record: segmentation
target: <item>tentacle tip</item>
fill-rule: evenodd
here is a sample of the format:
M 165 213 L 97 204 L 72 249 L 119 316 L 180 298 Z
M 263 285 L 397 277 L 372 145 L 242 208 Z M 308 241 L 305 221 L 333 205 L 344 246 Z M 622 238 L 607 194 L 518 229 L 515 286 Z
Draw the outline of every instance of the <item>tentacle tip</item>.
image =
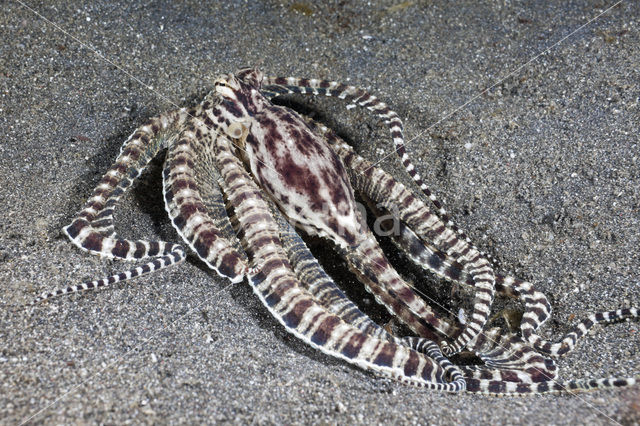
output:
M 23 305 L 24 308 L 30 308 L 35 306 L 48 299 L 47 295 L 40 295 L 34 298 L 33 298 L 28 302 Z
M 0 306 L 1 307 L 9 312 L 14 313 L 18 313 L 27 310 L 30 306 L 30 304 L 7 304 L 1 303 Z

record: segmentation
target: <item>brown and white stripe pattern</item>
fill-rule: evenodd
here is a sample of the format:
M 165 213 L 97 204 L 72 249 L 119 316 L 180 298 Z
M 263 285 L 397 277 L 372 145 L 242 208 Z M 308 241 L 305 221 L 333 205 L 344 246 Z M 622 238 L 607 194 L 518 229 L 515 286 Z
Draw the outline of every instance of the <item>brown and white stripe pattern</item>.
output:
M 258 297 L 287 330 L 314 347 L 366 369 L 415 385 L 451 392 L 465 390 L 488 394 L 556 392 L 633 385 L 637 379 L 606 379 L 591 381 L 555 382 L 557 368 L 552 360 L 539 353 L 564 354 L 595 323 L 639 316 L 634 308 L 592 315 L 556 345 L 546 342 L 533 333 L 551 312 L 545 297 L 525 282 L 496 276 L 497 292 L 524 300 L 528 316 L 523 321 L 523 335 L 527 340 L 493 329 L 482 333 L 484 310 L 477 307 L 492 303 L 485 295 L 493 293 L 493 271 L 485 258 L 452 227 L 443 209 L 430 197 L 439 212 L 432 212 L 391 177 L 367 164 L 338 139 L 327 137 L 349 170 L 355 188 L 378 203 L 382 196 L 402 207 L 400 216 L 404 227 L 398 246 L 428 260 L 423 266 L 447 278 L 475 286 L 476 292 L 475 309 L 470 323 L 465 329 L 436 316 L 412 291 L 387 262 L 372 236 L 367 234 L 353 243 L 339 245 L 344 258 L 376 297 L 424 337 L 400 339 L 387 333 L 352 304 L 322 269 L 297 234 L 262 194 L 266 190 L 255 185 L 256 176 L 248 175 L 238 157 L 243 155 L 231 146 L 245 141 L 226 137 L 236 123 L 244 130 L 247 117 L 258 133 L 264 123 L 247 113 L 263 106 L 254 89 L 251 96 L 221 99 L 214 93 L 195 109 L 169 112 L 153 119 L 133 133 L 77 218 L 64 230 L 76 245 L 91 253 L 129 260 L 154 257 L 149 263 L 116 275 L 45 294 L 43 298 L 107 285 L 162 269 L 185 259 L 182 246 L 166 242 L 131 241 L 117 238 L 113 230 L 113 208 L 147 164 L 161 149 L 169 147 L 163 173 L 163 191 L 167 210 L 178 233 L 207 265 L 234 282 L 246 276 Z M 333 94 L 374 111 L 388 122 L 396 143 L 402 145 L 402 123 L 394 112 L 366 92 L 335 87 Z M 484 366 L 455 366 L 443 356 L 438 346 L 444 338 L 455 339 L 451 353 L 466 345 L 484 361 Z M 300 133 L 313 138 L 299 120 L 276 108 L 269 110 L 272 136 L 287 130 L 289 137 Z M 258 70 L 242 70 L 227 80 L 221 78 L 219 93 L 231 94 L 241 80 L 252 89 L 259 88 L 262 78 Z M 236 215 L 239 237 L 235 234 L 224 203 L 225 195 Z M 364 168 L 372 169 L 367 181 L 352 177 Z M 324 87 L 328 84 L 313 80 L 300 82 L 310 87 Z M 412 167 L 403 157 L 403 163 L 417 183 Z M 284 90 L 274 85 L 272 95 Z
M 533 321 L 527 320 L 525 328 L 525 319 L 523 314 L 522 330 L 523 335 L 536 350 L 554 356 L 562 356 L 573 350 L 578 340 L 587 334 L 592 327 L 597 324 L 605 324 L 633 318 L 638 318 L 640 315 L 638 308 L 623 308 L 604 312 L 593 313 L 577 324 L 558 342 L 553 343 L 543 338 L 534 332 Z
M 421 336 L 444 342 L 441 336 L 451 336 L 453 332 L 451 325 L 432 310 L 419 295 L 417 295 L 409 284 L 405 282 L 387 260 L 373 235 L 369 234 L 366 239 L 351 251 L 342 251 L 342 255 L 347 262 L 351 271 L 355 273 L 364 284 L 366 289 L 374 296 L 377 302 L 386 307 L 388 311 L 404 322 L 412 331 Z M 433 330 L 440 334 L 434 334 Z
M 441 251 L 446 253 L 457 262 L 464 265 L 474 282 L 475 292 L 474 307 L 469 321 L 461 335 L 457 337 L 455 342 L 449 346 L 442 345 L 446 355 L 457 353 L 481 332 L 488 318 L 493 300 L 495 280 L 493 270 L 489 262 L 470 246 L 456 237 L 455 233 L 447 229 L 437 216 L 431 213 L 428 208 L 417 198 L 412 195 L 403 185 L 381 170 L 374 167 L 368 162 L 360 157 L 347 145 L 343 144 L 335 148 L 351 172 L 351 176 L 355 188 L 391 211 L 395 206 L 399 206 L 399 218 L 415 231 L 424 240 L 430 241 Z
M 496 328 L 482 332 L 468 347 L 484 361 L 485 365 L 461 366 L 454 370 L 463 377 L 469 392 L 491 395 L 503 395 L 507 394 L 524 395 L 543 393 L 559 393 L 583 391 L 633 383 L 635 379 L 584 380 L 565 382 L 557 381 L 557 368 L 554 361 L 541 355 L 519 337 Z M 279 228 L 282 246 L 288 257 L 301 285 L 315 297 L 324 307 L 367 334 L 406 345 L 420 352 L 428 354 L 435 361 L 442 365 L 446 362 L 438 352 L 436 342 L 422 338 L 408 338 L 400 339 L 389 334 L 360 311 L 338 288 L 322 269 L 295 231 L 282 217 L 277 210 L 271 209 Z M 450 332 L 455 333 L 451 327 Z
M 272 97 L 287 93 L 296 93 L 319 96 L 337 97 L 349 102 L 347 109 L 357 105 L 368 109 L 383 120 L 390 130 L 395 149 L 404 167 L 415 182 L 436 207 L 438 215 L 446 227 L 457 233 L 459 238 L 471 245 L 470 239 L 451 220 L 445 209 L 422 180 L 405 150 L 402 121 L 397 114 L 385 103 L 363 89 L 333 81 L 290 77 L 265 77 L 263 81 L 264 89 Z M 523 336 L 538 349 L 553 356 L 560 356 L 572 350 L 576 340 L 587 332 L 594 324 L 615 321 L 633 316 L 633 309 L 628 309 L 592 314 L 580 323 L 558 343 L 551 343 L 534 332 L 550 317 L 551 308 L 544 294 L 535 290 L 530 283 L 512 277 L 496 276 L 496 290 L 507 292 L 520 299 L 526 304 L 526 309 L 522 322 Z M 436 260 L 447 253 L 436 250 L 427 257 L 431 261 L 418 263 L 451 280 L 456 274 L 455 267 L 445 272 L 446 262 Z M 486 253 L 479 252 L 482 257 L 492 260 Z
M 91 230 L 107 236 L 113 236 L 113 211 L 118 202 L 134 181 L 144 170 L 151 159 L 155 157 L 161 149 L 166 148 L 177 134 L 180 128 L 191 112 L 183 108 L 165 113 L 157 117 L 151 119 L 144 125 L 135 130 L 121 146 L 120 153 L 115 162 L 105 174 L 100 181 L 82 210 L 76 215 L 78 219 L 83 219 L 91 223 Z M 80 229 L 74 229 L 74 222 L 65 228 L 74 243 L 78 246 L 79 241 L 69 233 L 76 235 Z M 122 258 L 122 252 L 108 253 L 103 250 L 97 250 L 103 256 L 118 258 Z M 81 247 L 93 252 L 96 247 L 92 246 L 89 239 L 87 243 L 88 247 Z
M 626 380 L 631 384 L 635 383 L 635 379 L 614 379 L 576 381 L 513 386 L 502 382 L 517 380 L 524 382 L 527 377 L 535 382 L 554 380 L 556 368 L 552 360 L 544 357 L 528 346 L 519 349 L 529 354 L 529 359 L 521 360 L 522 355 L 517 356 L 519 369 L 513 370 L 513 359 L 509 358 L 509 363 L 495 361 L 497 352 L 513 353 L 516 337 L 512 336 L 495 344 L 496 348 L 490 354 L 486 354 L 486 349 L 478 350 L 478 341 L 491 341 L 486 332 L 480 332 L 469 349 L 473 349 L 488 365 L 498 367 L 493 370 L 483 367 L 461 367 L 470 391 L 488 394 L 496 394 L 513 392 L 521 394 L 589 390 L 600 387 L 623 386 Z M 525 304 L 525 312 L 522 323 L 523 336 L 539 351 L 552 356 L 560 356 L 572 350 L 577 340 L 584 335 L 597 322 L 610 322 L 638 316 L 638 311 L 632 308 L 604 313 L 593 314 L 579 324 L 557 343 L 551 343 L 537 335 L 534 331 L 550 317 L 551 307 L 543 293 L 536 291 L 530 283 L 510 277 L 496 275 L 496 290 L 501 295 L 522 300 Z M 404 222 L 400 222 L 400 235 L 392 235 L 402 250 L 419 265 L 451 281 L 475 286 L 472 275 L 462 262 L 425 242 L 430 240 L 419 238 Z M 344 149 L 351 150 L 335 134 L 321 124 L 309 120 L 309 123 L 332 142 L 334 146 L 341 144 Z M 388 188 L 393 185 L 372 184 L 371 186 Z M 357 190 L 362 190 L 358 184 L 353 184 Z
M 639 383 L 640 378 L 631 378 L 612 378 L 590 379 L 566 381 L 558 380 L 552 380 L 534 383 L 530 383 L 514 381 L 506 381 L 499 378 L 490 379 L 465 378 L 468 392 L 488 395 L 493 396 L 524 396 L 540 394 L 556 394 L 585 392 L 595 390 L 607 389 L 633 386 Z
M 446 356 L 457 353 L 481 332 L 489 316 L 490 308 L 493 301 L 495 277 L 491 265 L 473 246 L 458 238 L 455 232 L 447 228 L 437 215 L 433 213 L 420 199 L 416 197 L 401 183 L 357 154 L 354 150 L 323 125 L 317 123 L 316 128 L 327 138 L 345 165 L 355 189 L 390 211 L 397 211 L 400 219 L 417 233 L 423 241 L 429 241 L 439 250 L 458 263 L 463 265 L 471 277 L 476 291 L 473 310 L 468 324 L 452 344 L 443 342 L 443 350 Z
M 348 101 L 347 110 L 357 106 L 363 107 L 370 111 L 383 121 L 390 131 L 395 150 L 405 169 L 412 179 L 436 209 L 436 213 L 447 228 L 453 230 L 459 238 L 472 245 L 470 238 L 465 235 L 463 231 L 454 224 L 446 210 L 442 204 L 425 184 L 406 151 L 404 141 L 403 123 L 398 114 L 385 103 L 364 89 L 333 81 L 290 77 L 265 77 L 263 81 L 263 89 L 267 92 L 268 96 L 273 97 L 288 93 L 295 93 L 319 96 L 336 97 Z M 494 261 L 487 253 L 479 252 L 490 261 Z
M 203 175 L 197 171 L 215 167 L 212 143 L 217 136 L 200 118 L 206 111 L 196 111 L 196 115 L 181 133 L 178 139 L 168 150 L 163 175 L 164 194 L 166 209 L 174 227 L 189 246 L 212 270 L 234 282 L 239 282 L 243 279 L 247 269 L 247 256 L 239 249 L 239 242 L 228 239 L 220 230 L 220 225 L 211 218 L 209 209 L 217 207 L 218 215 L 222 214 L 226 219 L 222 197 L 216 182 L 207 182 L 211 185 L 208 194 L 210 200 L 208 208 L 200 193 L 201 187 L 195 177 Z
M 367 334 L 326 309 L 300 284 L 282 247 L 277 225 L 271 216 L 261 191 L 253 182 L 233 153 L 229 139 L 220 135 L 215 141 L 217 166 L 225 183 L 225 191 L 230 202 L 233 206 L 250 248 L 249 256 L 260 263 L 258 272 L 249 277 L 254 291 L 269 310 L 289 331 L 315 348 L 369 370 L 420 386 L 454 392 L 464 390 L 464 381 L 450 364 L 442 357 L 443 365 L 405 346 Z M 429 347 L 429 354 L 438 351 L 437 347 Z M 453 382 L 447 382 L 447 378 L 453 378 Z
M 524 303 L 524 312 L 521 322 L 522 335 L 531 345 L 542 353 L 557 357 L 564 355 L 572 350 L 579 339 L 587 334 L 590 329 L 596 324 L 613 322 L 638 317 L 638 310 L 634 308 L 626 308 L 607 312 L 593 313 L 579 323 L 569 332 L 556 343 L 551 342 L 538 335 L 536 331 L 551 316 L 551 306 L 546 297 L 542 292 L 536 290 L 531 283 L 513 277 L 496 274 L 496 291 L 498 295 L 518 299 Z M 414 232 L 403 223 L 397 225 L 398 233 L 390 235 L 399 248 L 417 265 L 421 266 L 443 278 L 459 284 L 475 285 L 472 278 L 463 265 L 450 258 L 447 254 L 439 251 L 420 239 Z
M 170 142 L 190 114 L 185 108 L 165 113 L 149 120 L 146 124 L 136 129 L 124 143 L 115 162 L 103 176 L 82 210 L 76 216 L 70 225 L 64 228 L 64 232 L 76 246 L 93 254 L 116 259 L 133 260 L 155 257 L 155 259 L 145 264 L 102 279 L 89 281 L 44 293 L 29 304 L 31 305 L 41 302 L 52 297 L 110 285 L 169 267 L 184 260 L 185 256 L 184 250 L 180 245 L 162 241 L 129 240 L 118 238 L 113 231 L 113 211 L 120 199 L 153 158 Z
M 282 247 L 285 252 L 293 270 L 304 289 L 312 295 L 316 301 L 329 311 L 363 332 L 374 337 L 395 342 L 399 340 L 387 332 L 366 315 L 343 293 L 330 276 L 328 276 L 295 230 L 274 205 L 271 209 L 271 213 L 279 228 L 279 236 Z

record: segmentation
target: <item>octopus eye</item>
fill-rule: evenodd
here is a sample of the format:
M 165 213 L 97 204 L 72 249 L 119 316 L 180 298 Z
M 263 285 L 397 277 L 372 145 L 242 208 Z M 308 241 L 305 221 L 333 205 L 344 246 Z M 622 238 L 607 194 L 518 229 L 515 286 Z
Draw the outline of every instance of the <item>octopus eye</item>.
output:
M 239 139 L 242 137 L 246 130 L 246 128 L 242 123 L 238 122 L 232 122 L 228 127 L 226 131 L 227 135 L 235 139 Z
M 234 76 L 230 75 L 228 76 L 222 76 L 216 79 L 214 82 L 215 91 L 219 94 L 226 98 L 230 98 L 235 99 L 234 91 L 239 89 L 238 83 Z

